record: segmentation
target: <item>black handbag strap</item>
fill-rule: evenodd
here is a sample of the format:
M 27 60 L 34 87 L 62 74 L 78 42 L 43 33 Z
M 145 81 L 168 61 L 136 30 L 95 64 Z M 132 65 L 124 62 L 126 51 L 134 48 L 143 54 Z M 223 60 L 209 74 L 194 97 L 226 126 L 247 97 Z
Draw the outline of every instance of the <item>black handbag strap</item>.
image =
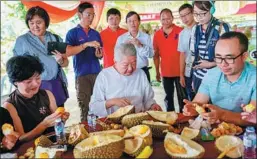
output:
M 59 42 L 59 38 L 58 35 L 54 34 L 53 33 L 54 38 L 55 36 L 56 42 Z

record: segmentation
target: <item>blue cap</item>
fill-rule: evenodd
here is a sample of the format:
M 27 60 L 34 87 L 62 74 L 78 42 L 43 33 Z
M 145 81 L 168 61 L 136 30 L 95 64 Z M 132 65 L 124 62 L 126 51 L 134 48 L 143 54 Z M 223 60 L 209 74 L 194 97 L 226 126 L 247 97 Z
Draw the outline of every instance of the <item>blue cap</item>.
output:
M 253 126 L 248 126 L 246 129 L 246 131 L 251 132 L 255 132 L 255 130 Z

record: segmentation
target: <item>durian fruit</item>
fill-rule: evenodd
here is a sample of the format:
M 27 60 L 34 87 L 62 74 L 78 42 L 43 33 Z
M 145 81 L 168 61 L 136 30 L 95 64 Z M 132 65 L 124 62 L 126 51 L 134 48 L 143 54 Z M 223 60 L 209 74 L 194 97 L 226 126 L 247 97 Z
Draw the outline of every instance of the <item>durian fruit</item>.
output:
M 70 130 L 70 134 L 68 140 L 68 144 L 75 146 L 78 143 L 89 136 L 89 135 L 86 129 L 85 129 L 83 124 L 76 124 L 75 126 L 74 124 Z
M 53 143 L 47 136 L 43 135 L 41 135 L 41 136 L 37 138 L 34 142 L 35 146 L 49 147 L 49 146 L 53 145 Z
M 153 118 L 158 121 L 164 122 L 168 124 L 173 125 L 176 121 L 178 117 L 177 113 L 174 111 L 169 112 L 157 111 L 147 111 L 148 114 Z
M 36 152 L 32 154 L 34 155 L 34 154 L 36 155 L 32 158 L 40 158 L 38 159 L 45 158 L 53 158 L 57 157 L 56 154 L 59 150 L 60 149 L 54 148 L 49 148 L 38 146 L 37 146 L 35 151 Z M 25 155 L 24 156 L 27 158 Z
M 151 155 L 153 152 L 153 148 L 149 147 L 151 146 L 146 146 L 141 153 L 137 156 L 135 157 L 137 158 L 141 158 L 148 159 Z
M 206 112 L 204 108 L 203 107 L 198 105 L 198 104 L 195 103 L 194 106 L 195 106 L 195 110 L 199 113 L 197 114 L 201 114 Z
M 224 135 L 216 139 L 215 143 L 215 147 L 221 152 L 226 151 L 226 149 L 228 149 L 232 147 L 236 146 L 236 148 L 230 151 L 226 154 L 227 157 L 232 158 L 241 158 L 242 156 L 244 147 L 243 146 L 243 141 L 239 138 L 235 136 L 229 135 Z
M 13 133 L 14 129 L 12 125 L 7 123 L 6 123 L 2 125 L 2 131 L 5 136 L 10 134 Z
M 136 137 L 138 137 L 143 138 L 146 146 L 151 146 L 153 142 L 152 137 L 152 133 L 150 128 L 146 125 L 139 125 L 135 126 L 129 129 L 129 133 Z
M 126 115 L 131 114 L 135 112 L 135 107 L 132 105 L 127 105 L 129 106 L 121 107 L 113 113 L 107 116 L 108 119 L 113 122 L 118 124 L 121 123 L 122 118 Z
M 196 129 L 193 129 L 188 127 L 184 127 L 181 133 L 181 136 L 184 137 L 185 137 L 192 140 L 198 140 L 200 137 L 200 130 Z
M 125 140 L 125 147 L 124 152 L 129 155 L 133 157 L 135 157 L 139 155 L 144 149 L 146 146 L 146 145 L 143 138 L 137 137 L 133 138 L 135 139 L 129 139 Z
M 117 158 L 121 157 L 125 147 L 124 140 L 122 137 L 115 135 L 107 134 L 103 135 L 105 134 L 101 135 L 90 136 L 90 137 L 85 139 L 76 145 L 73 151 L 73 153 L 75 158 Z
M 189 139 L 174 133 L 170 132 L 168 132 L 165 137 L 164 142 L 165 152 L 166 150 L 167 154 L 173 158 L 200 158 L 204 156 L 205 150 L 201 145 Z
M 253 112 L 256 108 L 253 104 L 249 104 L 245 106 L 245 111 L 249 113 Z
M 160 137 L 165 137 L 166 133 L 166 129 L 168 131 L 173 131 L 174 128 L 170 125 L 165 123 L 160 122 L 156 122 L 152 120 L 145 120 L 141 123 L 148 126 L 149 126 L 152 132 L 153 137 L 162 138 Z
M 44 152 L 42 153 L 40 153 L 38 157 L 39 158 L 44 159 L 48 159 L 49 157 L 48 153 Z
M 127 115 L 122 118 L 122 125 L 128 128 L 130 128 L 137 125 L 142 124 L 140 123 L 144 120 L 148 120 L 149 119 L 149 115 L 147 113 L 143 112 L 140 113 L 132 114 Z
M 61 113 L 61 114 L 65 113 L 65 108 L 63 107 L 59 107 L 54 111 L 57 113 Z
M 121 137 L 123 137 L 125 135 L 125 131 L 121 129 L 117 129 L 119 130 L 111 130 L 101 131 L 89 133 L 89 136 L 99 135 L 104 134 L 108 134 L 117 135 Z

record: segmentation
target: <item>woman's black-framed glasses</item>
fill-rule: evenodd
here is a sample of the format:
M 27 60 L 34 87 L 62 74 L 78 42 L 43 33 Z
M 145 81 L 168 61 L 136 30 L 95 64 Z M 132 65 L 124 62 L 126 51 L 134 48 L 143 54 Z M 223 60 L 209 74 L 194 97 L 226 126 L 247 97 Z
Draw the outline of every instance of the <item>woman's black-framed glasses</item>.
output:
M 194 13 L 196 12 L 193 13 L 194 17 L 198 17 L 202 18 L 205 17 L 205 16 L 208 12 L 209 11 L 202 13 Z
M 229 58 L 215 57 L 214 60 L 216 63 L 220 64 L 224 61 L 223 60 L 228 64 L 234 64 L 235 60 L 236 59 L 245 53 L 246 52 L 243 52 L 237 56 L 232 58 L 233 57 Z

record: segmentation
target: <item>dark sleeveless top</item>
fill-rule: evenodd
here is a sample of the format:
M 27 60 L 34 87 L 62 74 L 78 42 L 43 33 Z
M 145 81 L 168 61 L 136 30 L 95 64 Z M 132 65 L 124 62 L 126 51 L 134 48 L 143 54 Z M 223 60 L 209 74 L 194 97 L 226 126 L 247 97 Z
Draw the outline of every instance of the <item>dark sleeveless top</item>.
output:
M 6 101 L 10 103 L 15 107 L 23 125 L 24 132 L 26 133 L 34 129 L 38 124 L 44 120 L 44 118 L 51 114 L 50 107 L 50 103 L 48 95 L 46 91 L 44 90 L 39 90 L 37 94 L 35 94 L 32 98 L 28 98 L 24 97 L 17 89 L 15 91 L 10 94 L 8 99 Z M 54 130 L 52 127 L 51 129 L 47 129 L 44 133 L 46 133 Z
M 13 122 L 11 117 L 8 111 L 9 110 L 4 109 L 6 108 L 0 107 L 0 127 L 1 129 L 3 124 L 4 126 L 5 123 L 9 123 L 9 124 L 13 125 Z M 0 142 L 1 142 L 4 135 L 3 134 L 2 129 L 0 131 Z

